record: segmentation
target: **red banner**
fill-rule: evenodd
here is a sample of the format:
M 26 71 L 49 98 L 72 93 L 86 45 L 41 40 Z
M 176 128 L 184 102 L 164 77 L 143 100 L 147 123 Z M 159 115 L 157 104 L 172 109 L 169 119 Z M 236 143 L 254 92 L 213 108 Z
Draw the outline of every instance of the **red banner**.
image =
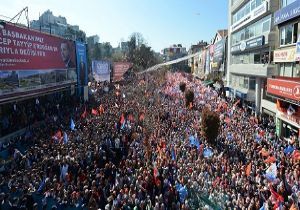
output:
M 114 68 L 113 81 L 118 81 L 122 80 L 124 73 L 128 71 L 132 66 L 132 64 L 128 62 L 115 62 L 114 64 Z
M 290 80 L 277 79 L 273 79 L 269 78 L 267 82 L 267 91 L 270 95 L 271 94 L 281 97 L 298 101 L 300 100 L 300 82 L 298 82 Z
M 75 51 L 74 42 L 60 38 L 36 31 L 21 27 L 16 26 L 6 23 L 2 29 L 0 29 L 0 70 L 35 70 L 54 69 L 58 69 L 75 68 Z

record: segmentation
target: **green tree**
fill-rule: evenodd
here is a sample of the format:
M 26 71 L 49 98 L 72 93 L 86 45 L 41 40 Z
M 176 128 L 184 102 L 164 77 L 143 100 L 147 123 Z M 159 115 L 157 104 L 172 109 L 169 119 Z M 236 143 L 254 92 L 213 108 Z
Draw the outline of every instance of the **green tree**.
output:
M 207 108 L 205 108 L 202 110 L 201 121 L 201 127 L 203 134 L 208 141 L 208 142 L 212 144 L 216 144 L 216 139 L 219 134 L 220 126 L 220 121 L 219 114 Z

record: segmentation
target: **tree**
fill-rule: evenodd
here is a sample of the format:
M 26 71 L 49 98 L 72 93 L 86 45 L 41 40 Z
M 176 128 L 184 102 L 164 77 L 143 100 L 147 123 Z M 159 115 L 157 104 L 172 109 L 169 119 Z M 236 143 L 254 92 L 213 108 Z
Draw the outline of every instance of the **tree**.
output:
M 216 139 L 219 134 L 220 126 L 220 119 L 219 114 L 205 107 L 202 111 L 201 120 L 201 128 L 204 136 L 208 141 L 208 142 L 212 144 L 216 144 Z
M 192 102 L 193 104 L 194 96 L 194 92 L 191 90 L 187 90 L 185 94 L 186 104 L 187 108 Z
M 185 92 L 186 87 L 186 83 L 182 82 L 179 84 L 180 91 L 181 90 L 183 92 Z

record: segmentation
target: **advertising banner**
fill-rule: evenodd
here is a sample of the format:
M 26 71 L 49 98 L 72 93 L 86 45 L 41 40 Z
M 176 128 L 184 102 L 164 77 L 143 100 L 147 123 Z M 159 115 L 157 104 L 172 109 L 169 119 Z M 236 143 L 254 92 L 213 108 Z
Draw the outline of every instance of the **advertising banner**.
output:
M 73 83 L 77 81 L 77 74 L 75 68 L 75 47 L 73 42 L 71 41 L 60 38 L 6 23 L 5 23 L 0 30 L 0 98 L 7 98 L 28 92 L 33 92 L 37 93 L 36 90 L 41 89 L 52 88 Z
M 66 40 L 60 38 L 24 28 L 19 27 L 6 23 L 4 27 L 0 31 L 0 70 L 33 70 L 54 69 L 58 69 L 75 68 L 75 53 L 74 44 L 72 41 Z
M 290 49 L 276 50 L 274 52 L 274 61 L 275 63 L 286 62 L 294 62 L 296 57 L 295 58 L 296 52 L 296 48 L 288 48 Z
M 268 78 L 267 83 L 267 93 L 270 94 L 277 96 L 278 96 L 285 99 L 289 99 L 298 103 L 300 102 L 300 82 L 288 80 L 276 79 Z
M 264 36 L 258 36 L 260 37 L 256 37 L 252 39 L 245 41 L 243 41 L 237 45 L 232 46 L 231 49 L 231 53 L 240 52 L 242 52 L 246 50 L 261 46 L 265 44 L 265 40 Z
M 298 16 L 300 16 L 300 0 L 296 0 L 296 1 L 279 10 L 274 13 L 274 25 L 277 25 L 284 22 L 294 18 Z
M 115 62 L 113 65 L 113 81 L 119 81 L 123 79 L 124 72 L 125 74 L 132 66 L 132 64 L 128 62 Z
M 209 47 L 206 51 L 206 56 L 205 69 L 205 73 L 207 76 L 210 72 L 210 54 Z
M 218 42 L 214 44 L 214 49 L 213 60 L 212 69 L 215 70 L 220 70 L 221 64 L 223 63 L 225 47 L 225 41 L 227 40 L 223 39 Z
M 76 41 L 76 47 L 77 65 L 77 69 L 78 81 L 78 85 L 79 87 L 84 86 L 86 86 L 88 82 L 87 75 L 88 75 L 87 68 L 87 62 L 86 49 L 86 45 L 83 43 Z
M 107 61 L 101 61 L 93 60 L 92 63 L 92 73 L 94 78 L 97 82 L 110 81 L 110 63 Z

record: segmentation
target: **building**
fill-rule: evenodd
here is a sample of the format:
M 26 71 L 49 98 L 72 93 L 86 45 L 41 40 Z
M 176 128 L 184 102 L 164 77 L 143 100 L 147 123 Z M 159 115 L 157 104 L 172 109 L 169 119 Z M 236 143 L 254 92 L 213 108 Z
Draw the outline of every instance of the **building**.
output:
M 226 84 L 228 88 L 227 94 L 232 97 L 239 98 L 241 102 L 257 114 L 262 113 L 263 109 L 268 110 L 274 110 L 275 104 L 265 98 L 263 98 L 264 88 L 267 83 L 267 78 L 270 77 L 276 73 L 276 66 L 273 62 L 272 54 L 274 50 L 278 45 L 278 28 L 273 26 L 272 19 L 273 13 L 279 9 L 279 0 L 229 0 L 229 21 L 228 47 L 227 54 L 228 58 L 227 67 L 228 73 L 226 77 Z
M 89 36 L 87 39 L 88 46 L 92 46 L 98 43 L 99 43 L 99 41 L 100 39 L 98 35 L 92 35 L 94 36 Z
M 276 41 L 278 46 L 274 53 L 274 62 L 277 70 L 275 76 L 267 79 L 267 90 L 265 95 L 276 103 L 272 112 L 276 117 L 276 131 L 279 136 L 288 140 L 300 140 L 300 67 L 299 63 L 300 59 L 300 33 L 299 29 L 300 15 L 300 0 L 281 0 L 279 9 L 274 14 L 274 26 L 279 30 L 279 36 Z
M 66 18 L 61 16 L 54 16 L 52 12 L 53 11 L 47 10 L 40 16 L 38 20 L 36 20 L 30 21 L 30 28 L 43 32 L 55 35 L 74 40 L 80 39 L 84 39 L 81 41 L 85 41 L 85 36 L 84 32 L 80 30 L 78 25 L 72 25 L 68 24 Z
M 169 61 L 177 59 L 183 57 L 187 55 L 187 52 L 185 47 L 181 47 L 183 46 L 180 44 L 175 44 L 167 48 L 163 49 L 162 53 L 164 57 L 165 62 L 166 61 Z
M 199 44 L 192 45 L 188 53 L 189 55 L 194 54 L 198 52 L 200 53 L 200 54 L 196 56 L 189 59 L 189 65 L 191 68 L 191 72 L 195 75 L 199 77 L 202 77 L 204 74 L 204 66 L 201 64 L 205 61 L 202 58 L 202 53 L 201 53 L 205 48 L 208 44 L 202 40 L 201 41 L 197 43 Z

